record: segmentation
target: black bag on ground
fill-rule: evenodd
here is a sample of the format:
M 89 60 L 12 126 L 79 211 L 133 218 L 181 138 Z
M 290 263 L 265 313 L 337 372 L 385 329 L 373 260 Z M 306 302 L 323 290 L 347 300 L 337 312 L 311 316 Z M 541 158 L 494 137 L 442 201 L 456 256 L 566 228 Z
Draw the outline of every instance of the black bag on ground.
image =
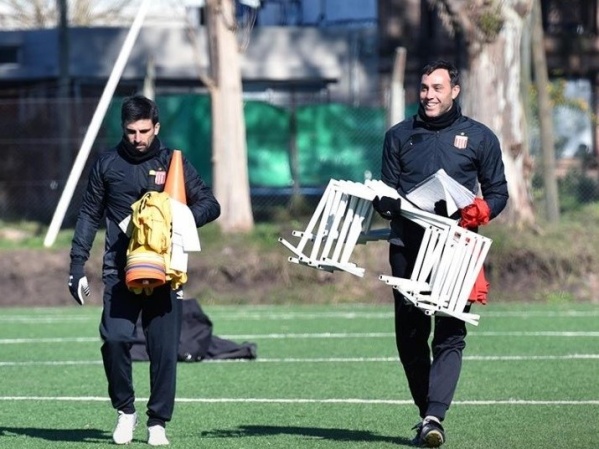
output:
M 257 358 L 257 344 L 246 341 L 240 344 L 216 336 L 212 336 L 205 359 L 219 360 L 230 359 L 248 359 L 252 360 Z
M 211 359 L 257 359 L 257 347 L 255 343 L 245 342 L 239 344 L 232 341 L 220 338 L 212 334 L 213 324 L 209 317 L 204 313 L 196 299 L 182 300 L 182 315 L 181 330 L 178 353 L 178 361 L 193 362 Z M 146 347 L 145 337 L 142 330 L 141 319 L 139 319 L 136 328 L 136 337 L 131 349 L 131 356 L 133 361 L 149 361 Z
M 199 304 L 195 299 L 182 300 L 182 318 L 181 329 L 178 353 L 178 361 L 196 361 L 205 358 L 209 348 L 212 337 L 213 324 L 209 317 L 204 313 Z

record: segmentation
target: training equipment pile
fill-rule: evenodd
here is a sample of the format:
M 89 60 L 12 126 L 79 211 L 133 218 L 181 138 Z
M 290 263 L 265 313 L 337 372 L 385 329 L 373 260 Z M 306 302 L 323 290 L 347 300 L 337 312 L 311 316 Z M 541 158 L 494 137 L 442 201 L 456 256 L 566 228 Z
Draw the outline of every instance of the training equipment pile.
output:
M 400 292 L 404 297 L 429 315 L 439 314 L 454 317 L 477 326 L 480 315 L 464 312 L 492 242 L 490 239 L 459 226 L 458 221 L 421 210 L 402 197 L 401 206 L 401 215 L 424 228 L 424 235 L 412 274 L 409 279 L 380 275 L 379 279 Z M 397 191 L 380 181 L 368 180 L 364 183 L 331 179 L 305 230 L 292 232 L 292 236 L 300 238 L 296 246 L 283 238 L 278 238 L 280 242 L 294 254 L 287 259 L 293 263 L 331 272 L 341 270 L 362 278 L 366 270 L 350 261 L 355 245 L 377 240 L 386 240 L 389 236 L 389 228 L 372 229 L 373 213 L 372 200 L 377 197 L 401 198 Z

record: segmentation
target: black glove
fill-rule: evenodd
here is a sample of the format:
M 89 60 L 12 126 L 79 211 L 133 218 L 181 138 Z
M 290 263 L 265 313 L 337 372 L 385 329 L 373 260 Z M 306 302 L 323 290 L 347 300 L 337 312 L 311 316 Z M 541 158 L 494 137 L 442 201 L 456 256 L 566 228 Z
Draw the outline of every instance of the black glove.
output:
M 395 199 L 390 197 L 385 196 L 381 197 L 378 196 L 373 199 L 372 204 L 374 209 L 384 218 L 390 220 L 401 215 L 401 199 L 399 198 Z
M 84 270 L 84 266 L 81 264 L 71 264 L 68 284 L 69 290 L 74 299 L 81 305 L 85 304 L 84 303 L 84 297 L 89 296 L 90 292 L 89 284 L 86 276 Z

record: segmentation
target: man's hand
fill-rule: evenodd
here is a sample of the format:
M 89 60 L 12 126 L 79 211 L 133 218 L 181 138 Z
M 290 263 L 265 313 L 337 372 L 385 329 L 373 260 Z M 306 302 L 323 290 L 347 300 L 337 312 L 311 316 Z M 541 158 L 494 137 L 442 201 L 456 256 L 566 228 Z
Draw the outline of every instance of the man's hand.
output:
M 71 265 L 71 266 L 68 284 L 69 290 L 74 299 L 81 305 L 83 305 L 85 301 L 84 300 L 85 297 L 89 296 L 90 292 L 89 284 L 87 278 L 85 274 L 83 265 Z
M 490 208 L 484 199 L 476 197 L 473 203 L 465 207 L 461 211 L 461 218 L 459 222 L 459 226 L 469 229 L 477 228 L 478 226 L 487 224 L 490 219 Z
M 390 220 L 401 215 L 401 199 L 397 197 L 397 199 L 385 196 L 381 197 L 378 196 L 373 199 L 372 204 L 374 209 L 385 219 Z

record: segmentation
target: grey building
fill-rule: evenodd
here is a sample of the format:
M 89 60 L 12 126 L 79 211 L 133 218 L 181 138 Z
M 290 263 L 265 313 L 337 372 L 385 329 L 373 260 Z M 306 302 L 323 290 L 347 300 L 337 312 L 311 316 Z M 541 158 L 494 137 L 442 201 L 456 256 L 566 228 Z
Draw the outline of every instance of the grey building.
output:
M 241 47 L 243 91 L 251 96 L 260 95 L 269 97 L 296 92 L 315 94 L 331 99 L 357 104 L 372 100 L 378 90 L 377 36 L 375 26 L 352 27 L 334 24 L 326 27 L 310 26 L 256 26 L 251 30 L 241 30 L 238 34 Z M 208 75 L 209 61 L 205 26 L 187 26 L 182 23 L 163 26 L 155 25 L 143 27 L 133 48 L 119 83 L 117 92 L 129 92 L 140 89 L 149 72 L 153 73 L 157 93 L 206 91 L 200 77 Z M 59 29 L 51 29 L 0 31 L 0 98 L 38 97 L 55 97 L 60 76 L 59 63 L 60 58 Z M 126 27 L 95 27 L 91 28 L 69 28 L 68 33 L 68 80 L 70 96 L 77 98 L 98 97 L 110 74 L 128 31 Z

